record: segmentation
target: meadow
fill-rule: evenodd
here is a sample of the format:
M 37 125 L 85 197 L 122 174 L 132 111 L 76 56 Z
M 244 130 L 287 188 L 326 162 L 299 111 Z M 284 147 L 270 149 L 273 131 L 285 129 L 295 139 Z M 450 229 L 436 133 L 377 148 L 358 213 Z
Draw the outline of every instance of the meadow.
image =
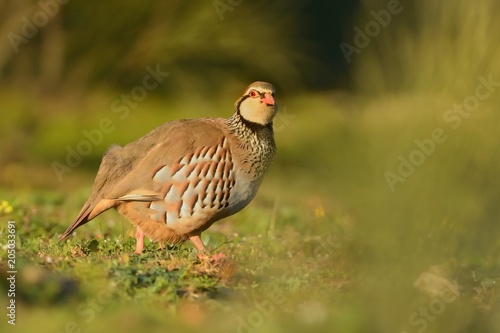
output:
M 411 21 L 394 21 L 352 58 L 352 87 L 317 91 L 292 88 L 284 82 L 276 95 L 281 109 L 274 123 L 278 154 L 255 200 L 242 212 L 218 222 L 203 234 L 203 240 L 213 252 L 224 252 L 229 257 L 222 263 L 199 260 L 192 244 L 171 245 L 146 242 L 144 255 L 133 254 L 135 229 L 115 211 L 107 212 L 79 229 L 64 243 L 56 240 L 80 210 L 88 194 L 103 152 L 111 143 L 126 144 L 164 122 L 180 118 L 227 117 L 233 112 L 233 103 L 244 87 L 236 80 L 210 95 L 204 89 L 194 97 L 184 92 L 164 95 L 162 85 L 131 105 L 121 99 L 143 81 L 141 71 L 128 87 L 108 87 L 60 95 L 31 95 L 10 86 L 0 91 L 3 112 L 0 130 L 3 134 L 0 176 L 0 300 L 3 309 L 1 331 L 68 333 L 117 331 L 244 332 L 440 332 L 500 332 L 500 174 L 499 134 L 500 130 L 500 43 L 493 33 L 499 24 L 493 14 L 496 3 L 486 0 L 474 7 L 456 0 L 453 15 L 437 15 L 449 9 L 443 2 L 421 1 Z M 10 276 L 15 268 L 16 326 L 8 325 Z M 164 68 L 170 72 L 163 85 L 189 81 L 180 69 Z M 9 240 L 15 234 L 15 267 L 9 269 Z M 366 14 L 380 3 L 365 1 Z M 359 26 L 372 19 L 368 14 L 358 18 Z
M 147 242 L 145 255 L 134 255 L 133 227 L 115 212 L 109 212 L 81 228 L 67 242 L 58 242 L 57 237 L 77 213 L 88 194 L 94 173 L 91 167 L 76 168 L 59 182 L 51 166 L 9 165 L 4 169 L 3 182 L 11 182 L 12 187 L 1 192 L 6 203 L 2 211 L 2 219 L 15 221 L 17 248 L 16 252 L 18 323 L 24 332 L 38 329 L 42 320 L 44 332 L 102 331 L 117 327 L 124 331 L 181 327 L 188 331 L 202 329 L 221 331 L 301 331 L 309 329 L 356 332 L 373 331 L 470 331 L 494 331 L 498 329 L 499 250 L 497 218 L 498 169 L 497 144 L 492 138 L 499 125 L 497 112 L 486 102 L 456 130 L 435 115 L 445 111 L 452 101 L 436 106 L 423 98 L 416 104 L 414 95 L 361 100 L 354 97 L 326 94 L 287 99 L 277 126 L 278 157 L 255 201 L 241 213 L 215 224 L 203 237 L 211 249 L 225 252 L 230 258 L 222 265 L 199 261 L 192 245 L 170 246 Z M 123 142 L 125 137 L 140 136 L 156 119 L 152 110 L 164 107 L 160 101 L 149 100 L 133 111 L 143 116 L 151 111 L 151 118 L 138 124 L 133 114 L 112 133 L 103 137 L 103 144 L 94 148 L 96 161 L 108 142 Z M 420 149 L 415 140 L 428 143 L 435 128 L 442 128 L 447 138 L 406 177 L 391 188 L 385 176 L 387 171 L 399 175 L 400 159 L 411 161 L 411 153 Z M 7 258 L 6 236 L 9 228 L 2 226 L 2 258 Z M 106 110 L 95 110 L 95 125 Z M 2 275 L 7 271 L 3 260 Z

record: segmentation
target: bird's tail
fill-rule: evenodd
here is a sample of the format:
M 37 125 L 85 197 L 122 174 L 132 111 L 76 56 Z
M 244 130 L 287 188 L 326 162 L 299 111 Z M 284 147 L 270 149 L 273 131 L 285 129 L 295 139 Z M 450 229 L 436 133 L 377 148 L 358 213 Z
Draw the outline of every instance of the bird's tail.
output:
M 76 218 L 71 225 L 67 228 L 65 232 L 59 236 L 59 241 L 66 239 L 74 230 L 90 221 L 89 217 L 93 209 L 89 203 L 86 203 Z

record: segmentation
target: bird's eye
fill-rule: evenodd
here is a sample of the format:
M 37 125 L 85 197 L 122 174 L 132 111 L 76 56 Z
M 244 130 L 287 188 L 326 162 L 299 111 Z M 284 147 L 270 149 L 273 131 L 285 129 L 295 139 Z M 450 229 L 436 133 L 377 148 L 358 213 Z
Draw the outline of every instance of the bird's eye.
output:
M 253 90 L 252 89 L 249 93 L 249 96 L 253 98 L 257 97 L 258 95 L 259 97 L 259 93 L 257 91 Z

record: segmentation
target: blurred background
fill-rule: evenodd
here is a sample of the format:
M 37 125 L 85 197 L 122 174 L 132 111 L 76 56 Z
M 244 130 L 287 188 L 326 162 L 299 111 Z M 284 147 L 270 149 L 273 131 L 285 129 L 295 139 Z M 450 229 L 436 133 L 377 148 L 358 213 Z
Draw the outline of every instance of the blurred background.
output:
M 275 84 L 280 110 L 275 122 L 278 156 L 252 208 L 275 217 L 274 233 L 297 231 L 296 250 L 305 247 L 300 240 L 312 235 L 338 235 L 341 239 L 340 256 L 329 267 L 347 272 L 345 287 L 336 289 L 328 283 L 329 277 L 307 284 L 297 293 L 285 289 L 288 305 L 255 331 L 303 330 L 308 327 L 354 332 L 499 332 L 500 234 L 500 147 L 499 143 L 500 123 L 500 2 L 493 0 L 466 0 L 264 1 L 124 1 L 0 0 L 0 194 L 27 225 L 26 213 L 49 206 L 63 215 L 50 215 L 51 224 L 42 226 L 37 237 L 56 239 L 83 204 L 105 148 L 113 143 L 126 145 L 162 123 L 179 118 L 226 117 L 233 113 L 234 103 L 248 84 L 259 79 Z M 234 217 L 236 232 L 250 235 L 267 231 L 267 222 L 243 225 Z M 23 321 L 36 326 L 44 315 L 35 312 Z M 314 297 L 306 306 L 292 306 L 301 297 Z M 121 315 L 96 327 L 112 327 Z M 256 216 L 242 215 L 244 221 Z M 62 326 L 53 324 L 54 332 Z

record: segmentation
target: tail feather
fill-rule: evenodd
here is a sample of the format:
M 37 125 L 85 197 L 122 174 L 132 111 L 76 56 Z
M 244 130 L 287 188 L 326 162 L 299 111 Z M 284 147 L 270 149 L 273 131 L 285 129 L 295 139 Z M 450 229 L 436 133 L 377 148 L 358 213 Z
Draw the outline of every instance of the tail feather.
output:
M 88 199 L 74 221 L 58 239 L 63 240 L 69 236 L 75 229 L 87 223 L 100 214 L 114 206 L 117 200 L 107 199 L 103 199 L 106 195 L 117 183 L 121 178 L 129 172 L 132 161 L 130 157 L 124 156 L 122 153 L 124 148 L 117 145 L 112 145 L 106 152 L 103 157 Z
M 90 221 L 89 216 L 93 210 L 90 204 L 87 203 L 81 210 L 80 212 L 74 221 L 66 230 L 63 234 L 59 236 L 59 240 L 61 241 L 67 238 L 74 230 Z
M 91 199 L 85 204 L 76 218 L 73 222 L 59 238 L 59 240 L 63 240 L 69 236 L 74 230 L 90 221 L 105 211 L 113 207 L 123 201 L 132 201 L 151 202 L 156 200 L 160 200 L 161 196 L 157 193 L 152 191 L 140 191 L 136 193 L 130 193 L 116 199 L 101 199 L 94 205 L 95 200 Z

